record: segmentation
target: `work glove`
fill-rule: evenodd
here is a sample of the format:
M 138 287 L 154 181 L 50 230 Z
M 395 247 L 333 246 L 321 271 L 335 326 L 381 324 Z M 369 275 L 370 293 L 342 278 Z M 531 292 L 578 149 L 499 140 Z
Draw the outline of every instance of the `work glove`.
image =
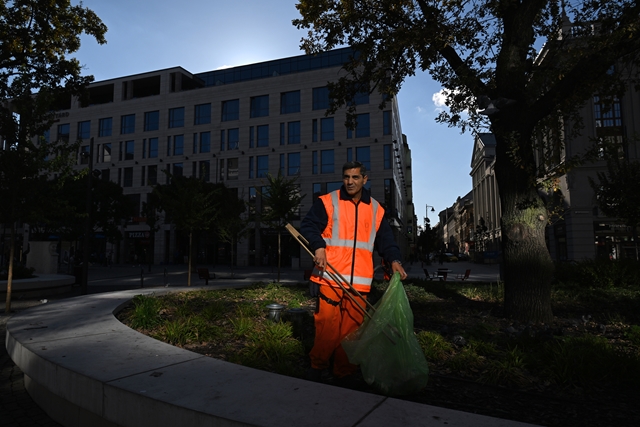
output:
M 311 297 L 313 298 L 318 297 L 320 293 L 319 288 L 320 287 L 319 284 L 313 281 L 309 281 L 309 292 Z

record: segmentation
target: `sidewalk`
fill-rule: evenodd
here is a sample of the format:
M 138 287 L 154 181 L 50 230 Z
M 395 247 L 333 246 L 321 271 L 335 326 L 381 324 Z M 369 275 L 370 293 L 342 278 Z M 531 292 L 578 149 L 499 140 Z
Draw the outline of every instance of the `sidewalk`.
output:
M 34 426 L 55 427 L 59 426 L 32 400 L 25 389 L 23 372 L 10 359 L 5 348 L 6 324 L 11 315 L 5 314 L 5 298 L 0 301 L 0 338 L 2 342 L 0 349 L 0 413 L 2 417 L 0 427 L 30 427 Z M 141 288 L 178 287 L 187 286 L 187 265 L 152 266 L 150 272 L 148 266 L 116 265 L 110 267 L 100 266 L 91 266 L 89 272 L 88 294 L 92 294 Z M 237 267 L 232 269 L 227 266 L 209 266 L 210 271 L 216 274 L 216 279 L 209 282 L 210 287 L 218 281 L 231 282 L 239 287 L 260 281 L 267 282 L 277 281 L 277 267 Z M 470 280 L 483 281 L 496 281 L 499 273 L 498 265 L 482 265 L 464 262 L 445 264 L 455 272 L 463 272 L 467 267 L 471 269 Z M 80 286 L 74 286 L 71 292 L 45 297 L 16 299 L 12 300 L 12 314 L 50 301 L 81 296 Z M 280 273 L 280 282 L 287 283 L 304 282 L 304 270 L 282 267 Z M 408 282 L 413 278 L 425 279 L 420 262 L 404 266 L 409 275 Z M 192 286 L 204 285 L 204 280 L 199 279 L 197 273 L 192 273 Z M 436 270 L 438 265 L 430 265 L 428 270 Z

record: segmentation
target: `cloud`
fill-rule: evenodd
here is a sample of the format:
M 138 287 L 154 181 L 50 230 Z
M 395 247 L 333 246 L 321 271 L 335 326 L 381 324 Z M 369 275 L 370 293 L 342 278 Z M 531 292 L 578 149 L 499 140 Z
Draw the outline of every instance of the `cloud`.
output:
M 432 97 L 432 101 L 433 101 L 436 108 L 441 109 L 446 106 L 445 99 L 446 101 L 446 93 L 445 89 L 441 89 L 440 91 L 433 94 Z

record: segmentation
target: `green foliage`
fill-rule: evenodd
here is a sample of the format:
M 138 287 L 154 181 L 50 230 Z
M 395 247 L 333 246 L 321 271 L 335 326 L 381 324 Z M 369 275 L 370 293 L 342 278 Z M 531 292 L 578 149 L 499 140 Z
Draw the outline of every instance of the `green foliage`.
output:
M 174 176 L 167 172 L 169 183 L 155 186 L 153 192 L 158 208 L 166 212 L 168 220 L 175 224 L 178 229 L 189 232 L 197 230 L 208 230 L 220 214 L 220 205 L 217 198 L 222 190 L 220 185 L 209 183 L 195 177 Z
M 639 346 L 640 346 L 640 326 L 635 325 L 631 325 L 625 333 L 625 335 L 634 345 Z
M 571 283 L 578 284 L 582 287 L 599 288 L 604 289 L 634 287 L 640 287 L 640 263 L 634 260 L 612 260 L 599 258 L 592 260 L 584 260 L 573 263 L 559 263 L 556 267 L 556 281 L 566 285 Z
M 628 385 L 636 383 L 640 378 L 640 357 L 637 352 L 629 353 L 615 348 L 603 337 L 586 334 L 584 336 L 549 342 L 542 347 L 537 359 L 540 367 L 551 380 L 559 384 L 580 384 L 584 386 L 596 386 L 605 382 L 613 381 Z
M 133 299 L 134 308 L 129 320 L 131 328 L 138 329 L 148 329 L 158 324 L 161 320 L 159 312 L 161 305 L 161 301 L 154 297 L 143 295 L 136 295 Z
M 428 361 L 432 362 L 441 362 L 447 359 L 454 351 L 453 345 L 439 334 L 431 331 L 421 331 L 417 333 L 418 341 Z

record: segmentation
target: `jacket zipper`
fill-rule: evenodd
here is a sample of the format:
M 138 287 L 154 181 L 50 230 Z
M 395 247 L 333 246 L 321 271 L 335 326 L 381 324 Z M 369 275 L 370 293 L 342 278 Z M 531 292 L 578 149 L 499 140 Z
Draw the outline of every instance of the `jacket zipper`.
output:
M 358 202 L 354 203 L 355 211 L 355 222 L 353 242 L 352 259 L 351 268 L 350 283 L 353 288 L 353 284 L 355 267 L 356 249 L 357 245 L 358 221 L 358 207 L 360 200 Z

